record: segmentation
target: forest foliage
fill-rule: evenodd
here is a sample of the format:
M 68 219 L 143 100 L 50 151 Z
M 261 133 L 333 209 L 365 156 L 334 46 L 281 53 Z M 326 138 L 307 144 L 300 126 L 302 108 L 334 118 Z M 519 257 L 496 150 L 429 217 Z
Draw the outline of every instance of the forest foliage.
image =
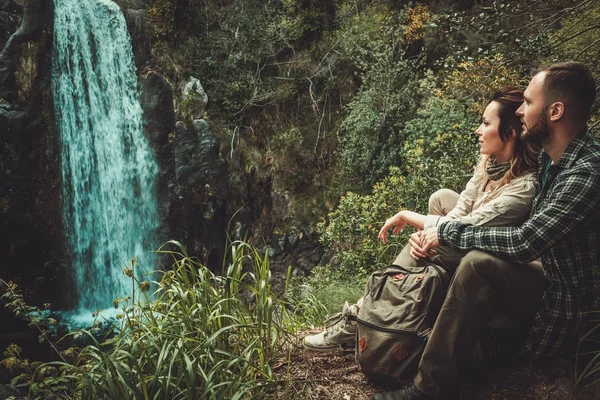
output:
M 533 69 L 558 61 L 573 60 L 585 62 L 597 76 L 600 68 L 596 59 L 600 42 L 600 1 L 588 0 L 577 2 L 540 0 L 431 2 L 347 0 L 223 0 L 150 0 L 148 11 L 156 66 L 177 86 L 190 76 L 200 77 L 210 99 L 205 117 L 222 140 L 223 154 L 227 154 L 232 178 L 254 170 L 255 180 L 294 199 L 288 215 L 273 224 L 284 231 L 287 226 L 320 225 L 321 241 L 341 254 L 344 266 L 365 270 L 390 259 L 379 255 L 388 251 L 377 246 L 372 233 L 394 210 L 409 208 L 423 211 L 429 194 L 444 186 L 461 189 L 476 162 L 476 144 L 470 139 L 490 94 L 503 85 L 525 86 Z M 597 130 L 598 112 L 592 117 L 592 130 Z M 395 179 L 400 187 L 389 187 Z

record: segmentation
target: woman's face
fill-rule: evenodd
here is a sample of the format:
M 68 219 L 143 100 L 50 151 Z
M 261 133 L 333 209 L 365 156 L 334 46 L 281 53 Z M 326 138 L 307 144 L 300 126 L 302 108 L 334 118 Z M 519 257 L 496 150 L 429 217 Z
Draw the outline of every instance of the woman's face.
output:
M 495 155 L 497 159 L 504 159 L 506 154 L 509 150 L 507 142 L 502 141 L 499 134 L 500 120 L 498 113 L 499 104 L 496 102 L 491 102 L 484 111 L 481 124 L 475 132 L 478 136 L 478 141 L 480 148 L 480 153 L 486 155 Z

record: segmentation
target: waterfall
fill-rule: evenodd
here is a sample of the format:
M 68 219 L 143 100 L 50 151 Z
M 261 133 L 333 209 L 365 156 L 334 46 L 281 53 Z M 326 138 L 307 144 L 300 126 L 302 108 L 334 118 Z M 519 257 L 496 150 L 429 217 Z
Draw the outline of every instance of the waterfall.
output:
M 111 307 L 114 299 L 131 294 L 132 282 L 122 273 L 133 257 L 137 259 L 136 273 L 138 277 L 155 269 L 155 236 L 159 223 L 155 196 L 158 167 L 148 143 L 143 134 L 141 109 L 131 42 L 124 18 L 118 6 L 110 0 L 54 0 L 55 10 L 52 91 L 61 140 L 64 221 L 71 262 L 73 266 L 79 308 L 93 310 Z

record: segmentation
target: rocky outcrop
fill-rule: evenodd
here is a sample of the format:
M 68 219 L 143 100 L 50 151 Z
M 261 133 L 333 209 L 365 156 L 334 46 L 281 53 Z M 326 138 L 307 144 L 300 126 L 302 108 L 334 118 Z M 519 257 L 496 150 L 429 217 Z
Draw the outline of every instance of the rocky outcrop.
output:
M 151 63 L 151 48 L 148 36 L 146 9 L 146 0 L 114 0 L 121 8 L 128 26 L 128 30 L 132 40 L 132 46 L 136 65 L 141 68 Z
M 31 67 L 32 60 L 28 60 L 32 54 L 32 49 L 39 49 L 38 45 L 42 36 L 45 25 L 45 18 L 49 15 L 48 10 L 53 4 L 47 1 L 42 2 L 38 0 L 26 0 L 19 2 L 12 0 L 2 0 L 0 7 L 2 20 L 1 25 L 8 27 L 10 35 L 5 34 L 6 39 L 2 41 L 3 47 L 0 53 L 0 97 L 6 102 L 17 101 L 19 92 L 23 90 L 25 85 L 32 84 L 31 80 L 25 81 L 28 76 L 22 72 L 24 68 Z M 22 103 L 26 102 L 27 98 L 20 98 Z M 15 30 L 16 24 L 20 19 L 19 27 Z M 32 63 L 37 66 L 36 59 Z
M 286 280 L 289 267 L 293 276 L 308 276 L 313 268 L 317 265 L 326 265 L 329 261 L 331 256 L 322 245 L 318 244 L 318 237 L 315 231 L 309 227 L 298 229 L 294 227 L 282 234 L 275 234 L 270 238 L 265 246 L 261 248 L 261 252 L 268 252 L 272 274 L 272 285 L 275 293 L 279 295 L 283 295 Z
M 199 80 L 192 76 L 185 85 L 182 92 L 181 113 L 184 119 L 198 119 L 202 118 L 208 102 L 208 97 Z
M 6 0 L 0 0 L 0 48 L 4 48 L 6 44 L 9 39 L 19 26 L 20 22 L 22 16 L 20 7 L 12 1 Z

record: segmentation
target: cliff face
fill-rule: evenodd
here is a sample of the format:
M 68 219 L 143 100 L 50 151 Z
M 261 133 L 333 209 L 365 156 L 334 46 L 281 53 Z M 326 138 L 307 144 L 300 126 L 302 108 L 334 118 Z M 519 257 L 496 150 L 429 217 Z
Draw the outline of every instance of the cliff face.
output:
M 51 88 L 52 21 L 53 5 L 52 0 L 1 0 L 0 5 L 0 25 L 6 29 L 2 31 L 0 59 L 0 146 L 0 258 L 0 277 L 25 282 L 36 298 L 56 298 L 53 294 L 54 288 L 64 286 L 57 282 L 66 280 L 65 250 L 61 234 L 60 150 L 53 110 Z

